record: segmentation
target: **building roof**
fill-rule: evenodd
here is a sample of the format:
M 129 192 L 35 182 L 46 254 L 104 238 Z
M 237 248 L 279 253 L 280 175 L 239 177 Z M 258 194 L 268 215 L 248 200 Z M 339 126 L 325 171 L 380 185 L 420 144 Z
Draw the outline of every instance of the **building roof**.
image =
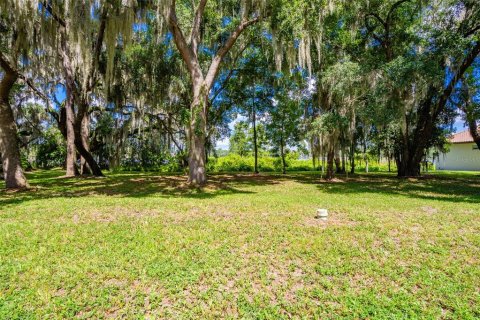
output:
M 463 131 L 459 132 L 452 135 L 449 139 L 450 142 L 453 143 L 465 143 L 474 142 L 473 138 L 468 129 Z M 480 127 L 476 130 L 479 130 L 480 132 Z

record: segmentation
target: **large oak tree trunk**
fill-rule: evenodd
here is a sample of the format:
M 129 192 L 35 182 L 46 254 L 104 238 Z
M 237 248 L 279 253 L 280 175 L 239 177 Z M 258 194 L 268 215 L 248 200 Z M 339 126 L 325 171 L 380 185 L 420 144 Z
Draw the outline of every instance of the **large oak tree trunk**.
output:
M 59 49 L 58 47 L 60 57 L 62 60 L 66 91 L 65 109 L 66 115 L 66 125 L 65 123 L 66 131 L 67 152 L 66 165 L 66 176 L 69 177 L 75 176 L 78 172 L 75 165 L 76 159 L 75 137 L 74 126 L 75 121 L 74 106 L 74 98 L 75 82 L 73 74 L 73 67 L 70 60 L 68 52 L 67 38 L 65 30 L 66 26 L 61 29 L 62 30 Z
M 435 124 L 436 117 L 432 116 L 429 111 L 420 110 L 420 115 L 417 121 L 415 132 L 411 135 L 404 133 L 402 136 L 402 141 L 399 145 L 395 157 L 398 171 L 397 176 L 400 177 L 416 177 L 421 175 L 421 163 L 425 151 L 432 136 L 432 134 Z
M 81 123 L 81 141 L 87 151 L 89 152 L 89 124 L 90 118 L 88 114 L 86 114 Z M 91 170 L 85 158 L 82 155 L 80 163 L 80 173 L 83 175 L 87 174 L 91 174 Z
M 397 148 L 395 156 L 398 172 L 398 177 L 416 177 L 421 175 L 420 169 L 425 150 L 429 143 L 435 127 L 435 123 L 439 115 L 440 111 L 438 109 L 435 113 L 434 109 L 439 107 L 433 104 L 434 98 L 436 91 L 434 87 L 431 87 L 425 99 L 419 107 L 415 125 L 415 130 L 410 135 L 408 127 L 409 123 L 407 118 L 407 127 L 402 133 L 399 141 L 397 141 Z
M 82 102 L 80 106 L 78 111 L 78 115 L 75 122 L 75 145 L 78 151 L 81 156 L 85 161 L 94 176 L 100 177 L 104 176 L 102 172 L 100 167 L 92 155 L 89 150 L 88 137 L 89 116 L 88 115 L 88 105 Z
M 400 177 L 415 177 L 420 176 L 420 162 L 417 163 L 410 158 L 411 159 L 405 160 L 397 161 L 398 175 Z
M 81 134 L 80 132 L 76 132 L 75 145 L 79 153 L 85 160 L 88 165 L 92 171 L 92 175 L 99 177 L 104 176 L 98 164 L 95 160 L 92 155 L 85 147 L 82 142 L 81 138 Z
M 68 145 L 67 126 L 67 114 L 65 106 L 63 106 L 60 111 L 59 119 L 58 123 L 58 127 L 62 135 L 67 143 Z M 70 154 L 67 152 L 66 158 L 63 167 L 64 170 L 68 169 L 67 168 L 67 163 L 71 163 L 75 164 L 76 160 L 76 153 L 74 152 Z M 74 165 L 75 176 L 80 174 L 76 165 Z M 74 141 L 73 144 L 74 146 Z
M 417 137 L 412 139 L 408 146 L 403 146 L 400 151 L 396 155 L 396 161 L 398 173 L 397 174 L 398 177 L 416 177 L 421 175 L 421 171 L 420 171 L 423 154 L 427 144 L 425 137 Z
M 66 176 L 71 177 L 77 175 L 78 173 L 75 162 L 76 162 L 75 133 L 74 130 L 74 120 L 73 101 L 73 97 L 69 98 L 67 93 L 67 100 L 65 105 L 66 113 L 66 141 L 67 145 L 66 166 Z
M 61 29 L 61 38 L 59 50 L 59 54 L 62 59 L 66 86 L 66 98 L 65 102 L 66 116 L 67 157 L 66 166 L 66 176 L 74 176 L 79 173 L 75 166 L 76 154 L 76 149 L 87 163 L 95 176 L 103 176 L 100 168 L 89 151 L 87 146 L 83 143 L 82 128 L 83 120 L 88 111 L 88 105 L 82 100 L 78 101 L 78 116 L 75 118 L 74 106 L 75 96 L 79 94 L 74 90 L 76 90 L 72 64 L 70 58 L 66 32 L 67 27 L 63 26 Z
M 18 189 L 28 187 L 28 184 L 23 172 L 21 165 L 20 154 L 18 146 L 17 130 L 12 108 L 9 103 L 9 97 L 11 89 L 17 79 L 16 73 L 12 73 L 5 70 L 3 79 L 0 84 L 0 153 L 2 158 L 2 162 L 6 187 L 10 189 L 13 188 Z
M 189 175 L 188 182 L 194 185 L 201 185 L 205 184 L 207 180 L 205 164 L 206 163 L 205 150 L 206 128 L 206 114 L 207 94 L 205 88 L 201 86 L 194 89 L 195 95 L 191 105 L 191 117 L 189 127 L 189 133 L 188 137 L 189 141 Z

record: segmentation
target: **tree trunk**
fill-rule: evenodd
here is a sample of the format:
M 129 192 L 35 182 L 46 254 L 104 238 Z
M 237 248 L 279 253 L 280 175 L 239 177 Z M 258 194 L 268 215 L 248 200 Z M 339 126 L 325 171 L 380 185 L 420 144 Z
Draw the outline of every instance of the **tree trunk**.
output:
M 336 171 L 337 174 L 342 173 L 341 168 L 341 162 L 340 153 L 338 149 L 339 148 L 335 148 L 335 155 L 334 159 Z
M 321 161 L 322 165 L 322 174 L 325 173 L 325 166 L 326 168 L 325 163 L 325 153 L 326 152 L 322 151 L 322 157 Z
M 334 177 L 334 165 L 335 151 L 334 147 L 329 147 L 329 149 L 327 155 L 327 162 L 326 179 L 328 180 L 332 180 Z
M 310 146 L 311 150 L 312 160 L 313 170 L 316 171 L 316 155 L 314 149 L 314 141 L 313 137 L 310 141 Z
M 172 133 L 171 135 L 172 129 L 172 117 L 171 113 L 168 113 L 167 118 L 167 131 L 168 129 L 167 138 L 167 142 L 168 154 L 171 155 L 172 155 Z
M 420 176 L 420 162 L 416 162 L 411 160 L 407 161 L 398 161 L 397 159 L 398 175 L 400 177 L 415 177 Z
M 18 145 L 17 130 L 16 124 L 14 118 L 13 111 L 9 103 L 9 97 L 11 89 L 18 78 L 15 73 L 4 70 L 4 76 L 0 84 L 0 153 L 2 158 L 2 162 L 5 182 L 8 189 L 18 189 L 28 187 L 28 184 L 22 169 L 19 149 Z
M 282 174 L 286 174 L 286 164 L 284 150 L 284 146 L 283 131 L 280 137 L 280 149 L 282 164 Z
M 195 93 L 191 107 L 191 117 L 189 127 L 189 132 L 188 136 L 189 142 L 189 183 L 193 185 L 203 185 L 207 182 L 205 163 L 205 149 L 206 127 L 206 107 L 208 96 L 205 88 L 202 84 L 199 88 L 194 88 Z
M 257 139 L 256 120 L 256 112 L 254 107 L 253 112 L 253 133 L 254 151 L 254 173 L 257 174 L 259 173 L 258 166 L 258 150 Z
M 68 97 L 68 92 L 65 105 L 66 113 L 66 140 L 67 144 L 66 167 L 66 177 L 72 177 L 77 175 L 78 171 L 75 164 L 76 160 L 75 136 L 74 127 L 74 120 L 73 101 L 73 97 Z
M 89 153 L 89 128 L 90 118 L 88 114 L 86 114 L 81 123 L 82 126 L 81 131 L 81 137 L 82 143 L 85 147 L 85 148 Z M 81 156 L 81 161 L 80 172 L 82 175 L 91 174 L 91 171 L 89 166 L 87 162 L 83 156 Z
M 474 119 L 470 118 L 468 121 L 469 129 L 471 136 L 472 134 L 473 139 L 477 146 L 480 151 L 480 135 L 479 128 L 477 125 L 477 121 Z
M 350 168 L 350 173 L 353 174 L 355 173 L 355 152 L 354 145 L 352 142 L 352 145 L 350 149 L 350 164 L 351 170 Z
M 365 163 L 365 172 L 368 173 L 369 171 L 369 163 L 367 153 L 367 149 L 366 138 L 364 135 L 363 151 L 363 155 Z
M 97 177 L 101 177 L 104 176 L 98 164 L 95 160 L 92 155 L 85 147 L 82 142 L 81 138 L 81 134 L 80 132 L 76 132 L 75 145 L 81 157 L 83 157 L 91 170 L 92 174 Z
M 66 176 L 69 177 L 75 176 L 77 172 L 75 164 L 76 159 L 75 138 L 74 125 L 75 121 L 74 110 L 74 98 L 75 82 L 73 74 L 73 67 L 68 52 L 67 38 L 66 31 L 66 26 L 61 28 L 60 46 L 58 48 L 60 57 L 62 61 L 65 81 L 66 89 L 66 98 L 65 102 L 66 122 L 65 126 L 66 128 L 67 151 L 66 168 Z
M 74 127 L 75 145 L 80 155 L 85 161 L 94 176 L 100 177 L 104 176 L 102 172 L 100 167 L 93 157 L 89 150 L 88 139 L 89 141 L 88 132 L 89 122 L 88 109 L 88 105 L 85 101 L 81 101 L 78 109 L 78 113 L 75 122 Z
M 66 110 L 65 105 L 61 107 L 58 124 L 58 127 L 61 133 L 68 145 L 67 126 L 67 114 Z M 75 164 L 76 160 L 76 151 L 70 154 L 67 151 L 67 155 L 65 161 L 63 165 L 63 169 L 67 171 L 67 164 L 71 163 Z M 75 165 L 73 167 L 74 173 L 73 177 L 74 176 L 79 175 L 78 167 Z
M 432 112 L 433 107 L 432 106 L 435 93 L 435 88 L 431 87 L 427 97 L 419 108 L 417 119 L 415 125 L 415 130 L 410 136 L 408 126 L 405 132 L 401 136 L 397 148 L 395 158 L 397 165 L 398 173 L 398 177 L 416 177 L 421 175 L 421 164 L 425 151 L 432 136 L 438 114 Z

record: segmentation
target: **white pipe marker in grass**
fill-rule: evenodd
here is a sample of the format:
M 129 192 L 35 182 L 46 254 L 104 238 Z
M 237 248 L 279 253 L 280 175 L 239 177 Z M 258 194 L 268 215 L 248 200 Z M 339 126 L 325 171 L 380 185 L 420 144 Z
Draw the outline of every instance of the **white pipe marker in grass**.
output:
M 328 210 L 326 209 L 317 209 L 317 216 L 316 214 L 315 218 L 323 220 L 327 220 L 328 216 Z

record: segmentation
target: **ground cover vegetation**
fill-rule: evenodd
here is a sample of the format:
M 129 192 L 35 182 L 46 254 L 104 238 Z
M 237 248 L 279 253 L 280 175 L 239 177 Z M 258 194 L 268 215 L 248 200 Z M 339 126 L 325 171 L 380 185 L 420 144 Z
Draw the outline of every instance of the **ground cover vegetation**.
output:
M 109 174 L 103 179 L 63 178 L 64 171 L 57 169 L 26 174 L 35 191 L 16 193 L 2 191 L 0 198 L 0 318 L 10 319 L 57 318 L 205 318 L 247 318 L 264 319 L 299 318 L 421 318 L 474 319 L 480 316 L 478 288 L 480 276 L 480 217 L 478 212 L 480 180 L 477 173 L 445 173 L 400 180 L 392 173 L 364 173 L 334 182 L 320 182 L 320 172 L 276 174 L 213 174 L 203 189 L 190 188 L 183 176 L 136 172 Z M 326 223 L 313 217 L 318 206 L 329 208 L 330 216 Z

